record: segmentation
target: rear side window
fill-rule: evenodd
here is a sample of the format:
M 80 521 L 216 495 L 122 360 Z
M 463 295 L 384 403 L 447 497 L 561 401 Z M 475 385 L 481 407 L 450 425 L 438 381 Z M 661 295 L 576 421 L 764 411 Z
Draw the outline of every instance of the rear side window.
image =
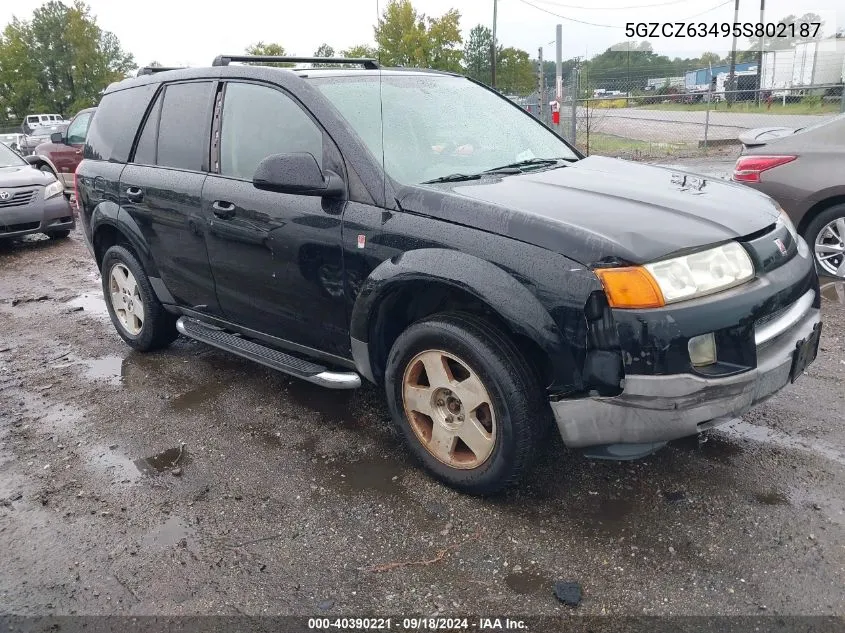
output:
M 157 87 L 157 84 L 148 84 L 106 94 L 98 107 L 88 130 L 84 152 L 84 157 L 88 159 L 116 162 L 126 162 L 134 139 L 142 118 Z
M 194 82 L 190 83 L 168 85 L 164 94 L 158 132 L 157 155 L 156 165 L 194 171 L 202 171 L 210 133 L 210 114 L 214 82 Z

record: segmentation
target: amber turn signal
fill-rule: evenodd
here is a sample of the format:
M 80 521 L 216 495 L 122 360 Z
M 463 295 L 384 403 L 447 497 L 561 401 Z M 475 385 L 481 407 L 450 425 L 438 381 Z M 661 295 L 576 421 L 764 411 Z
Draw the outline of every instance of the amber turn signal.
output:
M 631 309 L 640 308 L 655 308 L 665 306 L 665 301 L 663 295 L 657 283 L 652 276 L 646 269 L 639 267 L 624 267 L 620 268 L 612 268 L 596 269 L 595 272 L 601 281 L 611 307 Z

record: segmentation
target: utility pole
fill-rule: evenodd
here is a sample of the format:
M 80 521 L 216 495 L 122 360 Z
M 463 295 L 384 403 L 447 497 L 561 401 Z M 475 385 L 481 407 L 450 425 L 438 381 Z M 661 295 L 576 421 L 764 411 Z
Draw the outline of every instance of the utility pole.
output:
M 735 83 L 736 69 L 737 45 L 737 37 L 736 30 L 734 30 L 733 35 L 730 70 L 728 78 L 728 82 L 725 88 L 726 103 L 729 108 L 733 101 L 734 95 L 732 91 Z M 741 0 L 735 0 L 734 20 L 734 24 L 738 23 L 739 4 Z
M 539 47 L 538 52 L 538 118 L 542 121 L 544 93 L 544 72 L 543 51 L 543 47 Z
M 497 0 L 493 0 L 493 15 L 492 38 L 491 65 L 491 82 L 494 89 L 496 88 L 496 79 L 497 45 L 496 37 L 497 21 Z
M 761 101 L 763 64 L 765 37 L 765 31 L 764 35 L 760 37 L 758 54 L 757 57 L 757 90 L 756 101 L 758 106 L 760 105 Z M 765 25 L 765 0 L 761 0 L 760 13 L 760 23 Z
M 556 55 L 555 59 L 556 65 L 556 73 L 555 98 L 560 106 L 563 99 L 562 74 L 562 24 L 558 24 L 556 27 Z

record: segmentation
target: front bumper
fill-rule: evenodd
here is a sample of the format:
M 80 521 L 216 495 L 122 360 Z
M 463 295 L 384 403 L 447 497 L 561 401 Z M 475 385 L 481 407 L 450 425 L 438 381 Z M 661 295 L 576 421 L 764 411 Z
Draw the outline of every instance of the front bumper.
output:
M 773 395 L 789 383 L 793 356 L 798 342 L 810 336 L 815 326 L 821 322 L 820 310 L 814 306 L 816 291 L 810 290 L 776 320 L 768 323 L 756 331 L 757 365 L 754 369 L 723 378 L 711 378 L 690 374 L 658 375 L 630 375 L 626 377 L 622 394 L 612 397 L 592 397 L 550 402 L 561 435 L 566 445 L 575 448 L 612 444 L 641 444 L 667 441 L 695 434 L 741 415 Z
M 71 230 L 76 226 L 72 210 L 65 196 L 59 195 L 44 201 L 42 192 L 38 191 L 30 202 L 24 206 L 0 206 L 0 238 L 8 238 L 20 236 L 32 233 Z

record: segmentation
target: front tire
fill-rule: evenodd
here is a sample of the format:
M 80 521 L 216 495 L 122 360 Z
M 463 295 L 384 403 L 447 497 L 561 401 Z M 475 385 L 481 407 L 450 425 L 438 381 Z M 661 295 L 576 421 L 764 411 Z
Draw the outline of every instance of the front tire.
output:
M 135 349 L 144 352 L 162 348 L 170 344 L 178 335 L 175 325 L 176 318 L 165 310 L 155 295 L 145 271 L 133 253 L 124 246 L 116 245 L 109 248 L 104 255 L 101 270 L 103 292 L 110 317 L 118 333 L 126 343 Z
M 385 384 L 389 408 L 395 425 L 409 447 L 430 474 L 447 485 L 467 493 L 479 495 L 493 494 L 518 483 L 530 468 L 550 423 L 548 404 L 532 370 L 514 343 L 496 327 L 471 315 L 441 313 L 412 325 L 398 337 L 390 352 L 385 374 Z
M 818 273 L 840 278 L 845 278 L 845 204 L 839 204 L 826 209 L 817 215 L 809 224 L 804 232 L 804 236 L 813 254 Z

